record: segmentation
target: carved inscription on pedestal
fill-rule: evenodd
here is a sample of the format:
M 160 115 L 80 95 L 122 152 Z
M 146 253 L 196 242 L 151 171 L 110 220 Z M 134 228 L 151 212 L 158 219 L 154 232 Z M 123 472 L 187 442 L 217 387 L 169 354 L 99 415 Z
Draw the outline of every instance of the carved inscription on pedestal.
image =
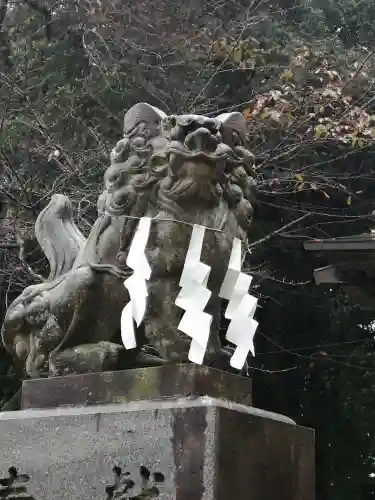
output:
M 30 477 L 26 474 L 20 474 L 16 468 L 13 466 L 8 469 L 8 476 L 0 480 L 0 499 L 14 500 L 18 499 L 29 500 L 35 500 L 35 498 L 27 492 L 27 485 L 30 481 Z
M 121 500 L 145 500 L 159 497 L 160 492 L 159 488 L 165 480 L 164 475 L 160 472 L 152 472 L 146 467 L 142 465 L 139 469 L 139 477 L 132 477 L 130 473 L 123 470 L 120 466 L 115 466 L 112 471 L 114 475 L 114 483 L 106 487 L 106 499 L 117 498 Z

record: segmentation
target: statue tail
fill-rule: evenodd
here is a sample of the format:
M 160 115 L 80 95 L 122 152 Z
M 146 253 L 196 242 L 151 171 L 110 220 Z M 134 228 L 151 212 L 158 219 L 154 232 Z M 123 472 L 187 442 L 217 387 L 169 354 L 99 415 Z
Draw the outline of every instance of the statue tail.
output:
M 36 238 L 50 264 L 50 273 L 47 280 L 50 281 L 58 277 L 72 269 L 76 257 L 86 241 L 83 235 L 73 221 L 72 212 L 72 206 L 68 197 L 59 194 L 55 194 L 46 208 L 38 216 L 35 227 L 35 232 Z

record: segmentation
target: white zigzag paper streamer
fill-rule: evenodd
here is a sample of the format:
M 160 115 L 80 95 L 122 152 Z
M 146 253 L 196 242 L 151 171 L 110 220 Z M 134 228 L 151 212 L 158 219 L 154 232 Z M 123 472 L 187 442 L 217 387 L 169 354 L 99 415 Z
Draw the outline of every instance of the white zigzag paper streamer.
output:
M 133 349 L 137 346 L 133 318 L 138 327 L 142 321 L 146 310 L 146 302 L 148 294 L 147 285 L 146 281 L 150 279 L 151 273 L 151 268 L 148 262 L 145 254 L 145 250 L 149 236 L 151 224 L 151 218 L 146 217 L 142 217 L 139 222 L 131 244 L 126 262 L 127 266 L 133 270 L 132 276 L 125 280 L 124 285 L 129 290 L 130 301 L 124 308 L 121 315 L 121 335 L 122 341 L 126 349 Z
M 241 272 L 241 240 L 234 238 L 228 269 L 218 296 L 229 301 L 225 314 L 226 318 L 231 320 L 227 332 L 226 337 L 228 341 L 236 345 L 236 349 L 230 361 L 231 366 L 241 370 L 245 364 L 249 351 L 255 356 L 254 341 L 254 337 L 258 324 L 253 318 L 257 305 L 257 299 L 248 293 L 252 281 L 252 277 Z
M 211 293 L 207 288 L 208 279 L 211 268 L 200 261 L 205 231 L 205 227 L 198 225 L 194 225 L 180 281 L 179 283 L 181 290 L 175 301 L 176 306 L 186 310 L 178 326 L 178 329 L 192 338 L 188 359 L 197 364 L 202 364 L 207 347 L 212 319 L 211 315 L 203 311 L 210 299 Z

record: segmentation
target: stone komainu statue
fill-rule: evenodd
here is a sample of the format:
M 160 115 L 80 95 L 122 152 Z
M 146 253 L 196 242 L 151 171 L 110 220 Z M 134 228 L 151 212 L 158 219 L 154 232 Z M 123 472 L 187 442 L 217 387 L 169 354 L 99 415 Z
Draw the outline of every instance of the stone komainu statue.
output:
M 229 113 L 214 118 L 192 115 L 166 116 L 161 110 L 141 102 L 130 109 L 124 118 L 124 134 L 111 153 L 111 164 L 104 175 L 105 188 L 98 201 L 98 216 L 86 240 L 73 222 L 70 200 L 62 195 L 54 195 L 49 204 L 38 217 L 35 230 L 37 239 L 50 264 L 50 274 L 46 282 L 28 287 L 9 307 L 2 328 L 2 340 L 7 350 L 24 365 L 29 376 L 35 377 L 109 370 L 170 362 L 186 361 L 191 339 L 177 329 L 183 311 L 174 304 L 192 230 L 189 224 L 175 223 L 170 219 L 200 224 L 223 232 L 206 231 L 201 260 L 212 268 L 208 285 L 213 294 L 205 311 L 213 315 L 210 338 L 205 363 L 212 366 L 229 367 L 228 353 L 221 344 L 219 334 L 221 302 L 217 295 L 227 269 L 233 237 L 245 238 L 252 219 L 251 201 L 254 188 L 253 156 L 245 147 L 245 123 L 241 113 Z M 123 282 L 131 273 L 126 264 L 127 253 L 140 216 L 154 217 L 147 246 L 146 256 L 152 268 L 147 309 L 143 323 L 137 331 L 139 348 L 127 352 L 121 344 L 120 329 L 121 311 L 130 298 Z

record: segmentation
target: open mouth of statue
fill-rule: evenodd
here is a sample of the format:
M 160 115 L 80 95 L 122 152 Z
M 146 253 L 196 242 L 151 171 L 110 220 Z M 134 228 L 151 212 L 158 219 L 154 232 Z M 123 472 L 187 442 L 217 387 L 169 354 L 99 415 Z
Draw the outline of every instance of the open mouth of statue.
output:
M 237 156 L 231 147 L 223 142 L 220 134 L 213 134 L 207 129 L 202 127 L 185 134 L 180 134 L 179 140 L 174 140 L 170 142 L 165 153 L 165 158 L 170 174 L 169 179 L 164 182 L 162 192 L 169 200 L 177 200 L 180 205 L 186 201 L 190 203 L 193 198 L 196 204 L 203 204 L 210 207 L 215 206 L 221 198 L 223 190 L 228 183 L 232 170 L 238 165 L 242 163 L 242 159 Z
M 241 164 L 242 160 L 236 156 L 231 148 L 223 143 L 216 144 L 212 151 L 207 151 L 207 148 L 190 149 L 185 143 L 174 141 L 169 144 L 167 153 L 169 162 L 169 166 L 172 174 L 178 176 L 184 175 L 184 171 L 190 164 L 192 173 L 195 178 L 200 177 L 202 182 L 205 177 L 207 181 L 214 180 L 222 184 L 226 184 L 226 178 L 237 165 Z

